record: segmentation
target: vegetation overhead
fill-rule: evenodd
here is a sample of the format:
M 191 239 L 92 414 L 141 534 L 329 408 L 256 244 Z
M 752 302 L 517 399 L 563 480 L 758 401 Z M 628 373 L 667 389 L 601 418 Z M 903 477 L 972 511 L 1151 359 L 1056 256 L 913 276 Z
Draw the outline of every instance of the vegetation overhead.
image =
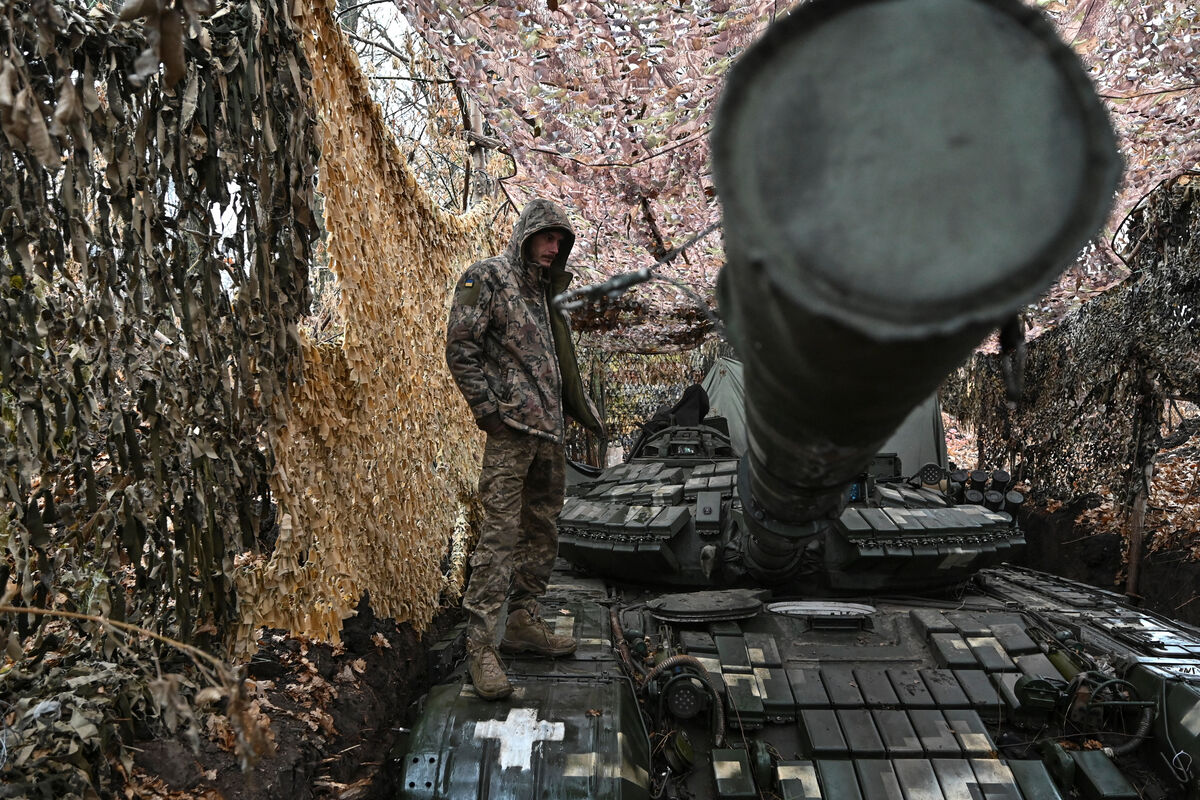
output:
M 537 193 L 554 197 L 576 213 L 579 233 L 574 265 L 585 282 L 652 265 L 720 220 L 720 209 L 708 170 L 708 135 L 722 78 L 732 60 L 790 5 L 769 0 L 640 0 L 631 3 L 581 0 L 554 2 L 395 0 L 439 63 L 439 77 L 449 78 L 477 105 L 487 123 L 486 134 L 466 132 L 470 145 L 508 156 L 494 177 L 515 207 Z M 1168 0 L 1051 0 L 1039 4 L 1084 62 L 1110 110 L 1127 164 L 1126 176 L 1104 238 L 1085 251 L 1030 319 L 1036 330 L 1128 274 L 1109 241 L 1130 209 L 1158 183 L 1200 163 L 1200 78 L 1200 22 L 1192 5 Z M 673 288 L 645 291 L 637 306 L 655 311 L 650 317 L 610 311 L 605 321 L 581 320 L 599 327 L 641 323 L 608 339 L 608 347 L 642 349 L 652 342 L 677 338 L 682 308 L 693 307 L 693 318 L 682 326 L 708 326 L 691 297 Z M 718 234 L 709 233 L 657 270 L 692 287 L 711 304 L 716 272 L 724 261 Z M 360 50 L 367 54 L 378 37 L 363 33 Z

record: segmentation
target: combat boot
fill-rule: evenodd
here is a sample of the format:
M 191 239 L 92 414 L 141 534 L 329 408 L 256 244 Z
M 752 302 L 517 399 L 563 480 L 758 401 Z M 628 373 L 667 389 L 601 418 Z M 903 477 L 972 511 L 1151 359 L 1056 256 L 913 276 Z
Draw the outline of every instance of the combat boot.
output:
M 469 655 L 468 669 L 477 695 L 486 700 L 498 700 L 509 696 L 513 690 L 494 647 L 490 645 L 486 645 L 472 651 Z
M 524 609 L 517 609 L 509 614 L 505 632 L 499 648 L 506 653 L 531 653 L 544 656 L 563 656 L 575 652 L 577 642 L 573 637 L 553 634 L 546 621 Z

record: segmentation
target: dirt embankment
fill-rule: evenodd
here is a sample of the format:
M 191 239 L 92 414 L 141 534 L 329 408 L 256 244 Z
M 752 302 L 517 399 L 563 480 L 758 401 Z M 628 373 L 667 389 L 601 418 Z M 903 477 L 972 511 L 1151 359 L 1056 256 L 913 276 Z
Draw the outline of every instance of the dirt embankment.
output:
M 458 654 L 430 649 L 457 620 L 454 610 L 442 614 L 422 637 L 408 625 L 376 617 L 365 598 L 356 616 L 346 620 L 340 646 L 302 640 L 271 629 L 262 636 L 260 648 L 248 666 L 254 700 L 252 711 L 269 728 L 275 751 L 261 758 L 248 772 L 243 772 L 233 750 L 233 732 L 219 715 L 209 716 L 198 754 L 179 738 L 137 742 L 133 780 L 126 788 L 127 796 L 158 800 L 320 800 L 381 800 L 394 796 L 389 753 L 400 729 L 411 723 L 412 704 L 452 667 Z

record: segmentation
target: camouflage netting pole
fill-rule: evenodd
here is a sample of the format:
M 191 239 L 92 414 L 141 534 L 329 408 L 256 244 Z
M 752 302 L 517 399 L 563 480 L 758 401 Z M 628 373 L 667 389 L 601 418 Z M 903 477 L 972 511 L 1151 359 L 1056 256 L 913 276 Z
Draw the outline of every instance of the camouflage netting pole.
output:
M 982 464 L 1012 464 L 1017 477 L 1031 480 L 1035 496 L 1063 501 L 1092 492 L 1111 492 L 1122 509 L 1131 535 L 1131 561 L 1138 559 L 1140 532 L 1167 399 L 1200 400 L 1200 175 L 1186 174 L 1164 183 L 1132 213 L 1120 232 L 1129 243 L 1126 256 L 1133 274 L 1122 284 L 1083 306 L 1062 324 L 1029 344 L 1024 390 L 1015 410 L 1006 403 L 998 356 L 978 354 L 943 387 L 947 411 L 973 427 L 979 437 Z M 1136 592 L 1136 569 L 1130 569 L 1130 588 Z

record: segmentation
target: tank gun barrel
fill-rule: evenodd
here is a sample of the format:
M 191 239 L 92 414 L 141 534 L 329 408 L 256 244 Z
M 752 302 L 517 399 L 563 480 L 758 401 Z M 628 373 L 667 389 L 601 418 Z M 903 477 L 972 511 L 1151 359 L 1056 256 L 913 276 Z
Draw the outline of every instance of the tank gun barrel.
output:
M 749 487 L 742 486 L 743 499 L 754 514 L 797 526 L 838 513 L 846 488 L 903 420 L 988 333 L 1036 299 L 1104 223 L 1120 172 L 1114 134 L 1084 70 L 1039 12 L 1012 0 L 814 0 L 776 22 L 731 70 L 714 122 L 712 167 L 723 210 L 727 260 L 718 281 L 718 303 L 744 365 Z

